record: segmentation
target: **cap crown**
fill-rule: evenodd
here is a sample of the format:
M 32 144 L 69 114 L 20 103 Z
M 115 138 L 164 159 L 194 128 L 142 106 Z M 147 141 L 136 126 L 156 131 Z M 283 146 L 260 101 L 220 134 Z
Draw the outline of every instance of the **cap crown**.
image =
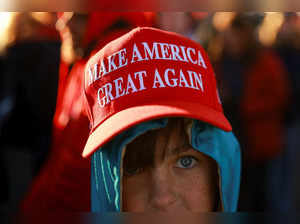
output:
M 222 108 L 217 91 L 215 76 L 207 55 L 204 50 L 198 43 L 177 34 L 153 28 L 144 27 L 135 29 L 123 36 L 113 41 L 107 45 L 93 57 L 89 61 L 86 66 L 85 73 L 85 93 L 88 104 L 88 112 L 91 123 L 92 131 L 111 116 L 123 110 L 133 107 L 147 105 L 164 105 L 170 102 L 177 102 L 179 107 L 181 102 L 189 102 L 207 106 L 216 111 L 222 112 Z

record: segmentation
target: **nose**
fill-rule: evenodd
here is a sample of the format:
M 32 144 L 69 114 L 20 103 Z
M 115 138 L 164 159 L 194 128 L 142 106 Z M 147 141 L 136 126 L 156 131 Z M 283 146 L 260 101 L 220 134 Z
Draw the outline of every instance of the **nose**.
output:
M 149 197 L 149 203 L 151 207 L 151 209 L 158 211 L 166 211 L 170 210 L 177 200 L 174 186 L 174 182 L 171 174 L 170 174 L 166 168 L 162 167 L 160 168 L 153 168 L 151 177 Z

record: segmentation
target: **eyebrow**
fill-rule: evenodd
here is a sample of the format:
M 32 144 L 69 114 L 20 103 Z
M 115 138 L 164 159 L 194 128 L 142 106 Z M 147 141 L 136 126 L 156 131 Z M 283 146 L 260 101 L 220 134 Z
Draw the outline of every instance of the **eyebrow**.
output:
M 192 147 L 189 143 L 185 143 L 184 145 L 174 148 L 170 150 L 172 155 L 177 155 L 184 152 L 189 151 Z
M 180 154 L 188 151 L 192 149 L 192 146 L 188 143 L 186 143 L 181 146 L 179 146 L 175 148 L 169 149 L 171 150 L 167 149 L 164 149 L 164 150 L 160 159 L 162 160 L 166 160 L 164 159 L 168 157 L 166 156 L 176 156 Z

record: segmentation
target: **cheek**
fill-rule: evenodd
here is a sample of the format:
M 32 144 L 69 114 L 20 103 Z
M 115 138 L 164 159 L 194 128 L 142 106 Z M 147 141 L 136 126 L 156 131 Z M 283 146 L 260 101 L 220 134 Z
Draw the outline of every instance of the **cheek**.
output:
M 138 212 L 145 211 L 147 205 L 148 187 L 149 186 L 148 181 L 147 174 L 140 174 L 142 175 L 134 176 L 129 178 L 127 177 L 123 177 L 123 211 L 126 212 Z
M 180 199 L 181 203 L 184 207 L 190 211 L 197 212 L 210 212 L 215 209 L 216 191 L 215 192 L 216 187 L 213 180 L 213 176 L 205 169 L 196 168 L 191 170 L 183 170 L 177 171 L 176 180 L 176 190 L 177 194 Z

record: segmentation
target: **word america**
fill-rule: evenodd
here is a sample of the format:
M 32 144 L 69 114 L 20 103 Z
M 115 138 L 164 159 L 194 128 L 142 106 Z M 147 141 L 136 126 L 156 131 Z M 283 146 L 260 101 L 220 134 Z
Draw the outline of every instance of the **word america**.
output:
M 190 63 L 200 66 L 207 70 L 207 66 L 200 51 L 195 49 L 195 48 L 172 44 L 166 43 L 154 42 L 151 48 L 147 42 L 142 42 L 137 44 L 135 43 L 133 44 L 131 58 L 127 58 L 127 50 L 128 49 L 124 48 L 107 57 L 103 59 L 98 63 L 93 66 L 88 68 L 88 77 L 89 75 L 88 85 L 92 84 L 103 76 L 104 76 L 123 67 L 128 65 L 128 62 L 132 64 L 140 61 L 157 60 L 159 59 L 164 60 L 180 61 Z
M 159 69 L 155 69 L 154 73 L 149 76 L 146 71 L 141 71 L 130 74 L 126 76 L 122 76 L 112 81 L 105 84 L 98 89 L 97 97 L 99 106 L 103 108 L 111 102 L 123 96 L 128 95 L 151 88 L 153 89 L 171 87 L 178 87 L 189 88 L 203 92 L 204 92 L 204 88 L 202 79 L 202 75 L 194 71 L 189 70 L 185 72 L 181 69 L 176 71 L 175 69 L 169 68 L 162 71 L 157 70 Z M 153 81 L 149 82 L 144 80 L 153 76 Z

